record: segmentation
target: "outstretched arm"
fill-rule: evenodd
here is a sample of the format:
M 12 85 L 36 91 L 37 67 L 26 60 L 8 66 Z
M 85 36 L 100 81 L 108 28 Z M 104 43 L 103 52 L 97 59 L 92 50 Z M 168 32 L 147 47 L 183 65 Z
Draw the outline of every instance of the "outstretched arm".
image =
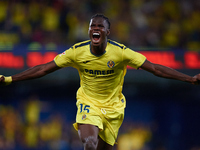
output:
M 59 69 L 61 68 L 57 66 L 54 61 L 51 61 L 51 62 L 44 64 L 35 66 L 24 71 L 15 75 L 8 77 L 1 76 L 0 79 L 0 84 L 6 82 L 10 82 L 11 79 L 11 82 L 15 82 L 24 80 L 28 80 L 32 79 L 39 78 L 46 75 Z M 5 81 L 8 80 L 10 81 Z
M 159 77 L 161 77 L 165 78 L 178 80 L 191 83 L 194 84 L 199 84 L 200 82 L 200 74 L 197 75 L 193 77 L 190 76 L 177 71 L 173 69 L 162 65 L 152 63 L 149 61 L 147 59 L 141 67 L 143 69 L 154 74 L 155 75 Z

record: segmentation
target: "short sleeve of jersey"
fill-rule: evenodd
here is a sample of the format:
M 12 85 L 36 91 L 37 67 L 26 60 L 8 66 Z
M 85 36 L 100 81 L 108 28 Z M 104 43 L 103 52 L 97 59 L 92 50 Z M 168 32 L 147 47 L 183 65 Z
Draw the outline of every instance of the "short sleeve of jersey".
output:
M 74 64 L 74 51 L 72 47 L 62 53 L 57 55 L 54 59 L 54 61 L 58 67 L 65 67 L 72 66 L 73 68 Z
M 145 62 L 146 58 L 145 56 L 128 48 L 127 48 L 124 50 L 123 59 L 126 63 L 127 65 L 133 67 L 133 68 L 137 69 Z

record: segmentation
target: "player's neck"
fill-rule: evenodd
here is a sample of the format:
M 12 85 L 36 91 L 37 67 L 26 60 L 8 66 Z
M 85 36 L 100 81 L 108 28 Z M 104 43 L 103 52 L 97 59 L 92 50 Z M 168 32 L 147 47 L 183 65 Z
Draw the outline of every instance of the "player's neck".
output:
M 104 44 L 103 42 L 102 44 L 97 46 L 91 45 L 91 52 L 95 55 L 100 55 L 104 54 L 107 44 L 107 40 Z

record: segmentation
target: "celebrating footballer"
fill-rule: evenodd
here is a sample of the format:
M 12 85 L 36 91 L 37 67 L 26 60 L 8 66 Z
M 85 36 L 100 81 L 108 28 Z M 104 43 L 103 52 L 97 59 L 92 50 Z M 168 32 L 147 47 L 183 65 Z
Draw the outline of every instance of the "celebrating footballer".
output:
M 152 63 L 146 59 L 144 55 L 134 51 L 122 44 L 108 39 L 110 32 L 110 23 L 108 18 L 101 14 L 95 14 L 90 20 L 88 33 L 90 40 L 84 41 L 76 44 L 55 57 L 51 62 L 35 66 L 17 74 L 8 77 L 2 76 L 0 78 L 0 84 L 7 85 L 14 82 L 39 78 L 59 69 L 70 66 L 75 68 L 78 70 L 80 78 L 80 87 L 77 92 L 77 110 L 76 121 L 74 125 L 83 144 L 85 150 L 112 150 L 117 139 L 118 131 L 123 121 L 124 115 L 124 110 L 126 106 L 126 99 L 122 92 L 124 77 L 126 73 L 127 65 L 137 69 L 141 68 L 159 77 L 178 80 L 194 84 L 199 84 L 200 78 L 200 74 L 192 77 L 162 65 Z

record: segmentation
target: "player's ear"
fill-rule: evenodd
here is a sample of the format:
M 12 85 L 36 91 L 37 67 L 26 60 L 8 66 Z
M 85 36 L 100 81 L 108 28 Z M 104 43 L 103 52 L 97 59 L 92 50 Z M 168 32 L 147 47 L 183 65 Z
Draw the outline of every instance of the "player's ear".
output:
M 107 29 L 107 37 L 110 33 L 110 29 Z

